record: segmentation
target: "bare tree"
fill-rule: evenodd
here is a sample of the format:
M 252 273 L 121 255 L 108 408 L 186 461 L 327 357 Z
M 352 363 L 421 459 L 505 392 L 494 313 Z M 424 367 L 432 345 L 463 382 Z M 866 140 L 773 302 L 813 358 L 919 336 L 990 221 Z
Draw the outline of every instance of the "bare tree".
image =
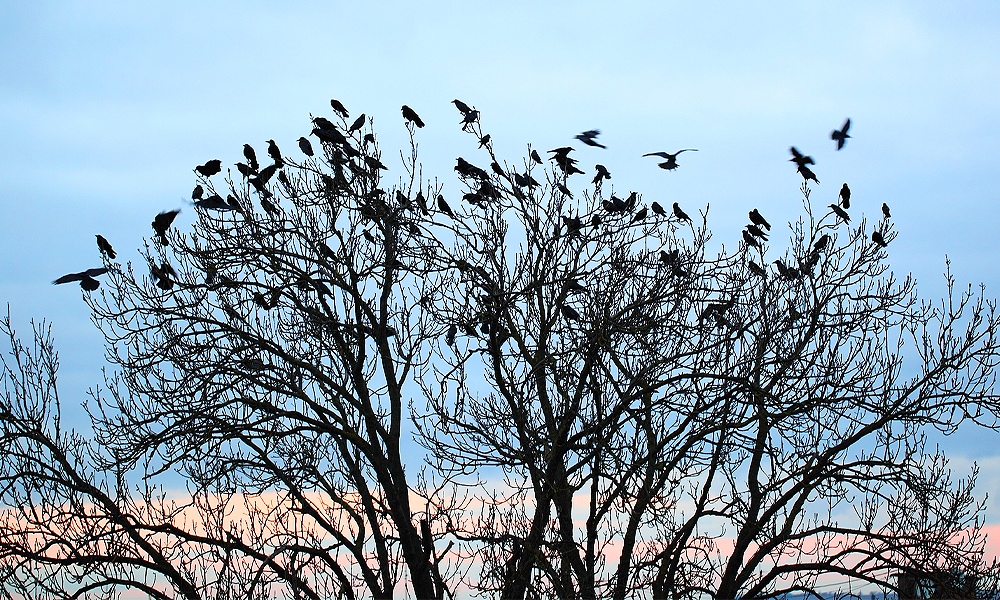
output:
M 116 370 L 86 405 L 94 434 L 65 431 L 60 424 L 55 352 L 44 328 L 29 348 L 3 323 L 13 351 L 4 359 L 6 394 L 0 402 L 0 572 L 7 597 L 113 597 L 126 588 L 157 598 L 329 598 L 451 597 L 465 589 L 501 598 L 767 598 L 795 592 L 817 597 L 828 580 L 899 591 L 909 579 L 956 569 L 988 589 L 996 569 L 983 563 L 982 507 L 971 494 L 976 472 L 955 480 L 942 454 L 927 449 L 924 435 L 932 427 L 950 434 L 965 421 L 995 428 L 999 405 L 994 389 L 1000 322 L 993 303 L 949 283 L 947 298 L 938 305 L 919 302 L 912 279 L 897 280 L 888 270 L 886 245 L 896 237 L 887 216 L 876 225 L 882 243 L 872 243 L 864 220 L 854 229 L 834 210 L 817 214 L 803 185 L 803 217 L 791 227 L 788 244 L 770 246 L 763 229 L 748 229 L 733 250 L 711 240 L 707 207 L 695 221 L 632 193 L 620 199 L 595 176 L 592 186 L 571 196 L 570 176 L 579 170 L 566 149 L 557 149 L 547 170 L 536 150 L 516 166 L 497 157 L 476 111 L 457 102 L 489 168 L 458 158 L 462 199 L 421 177 L 412 111 L 405 178 L 387 186 L 379 147 L 365 119 L 312 119 L 318 152 L 300 141 L 301 161 L 269 144 L 270 165 L 262 166 L 250 146 L 234 174 L 209 161 L 197 169 L 196 222 L 188 234 L 171 228 L 173 213 L 157 220 L 140 269 L 105 258 L 107 286 L 85 293 Z M 427 451 L 422 465 L 414 437 Z

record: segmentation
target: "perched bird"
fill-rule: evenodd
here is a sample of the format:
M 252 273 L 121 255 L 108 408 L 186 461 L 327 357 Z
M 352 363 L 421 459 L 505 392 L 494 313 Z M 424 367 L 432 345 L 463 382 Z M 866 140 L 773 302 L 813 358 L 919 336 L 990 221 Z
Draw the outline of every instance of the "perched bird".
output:
M 568 279 L 565 290 L 568 292 L 584 292 L 588 289 L 582 285 L 577 279 Z
M 630 225 L 644 220 L 648 213 L 647 208 L 643 206 L 643 208 L 636 212 L 632 219 L 631 218 Z
M 450 217 L 454 219 L 454 214 L 442 195 L 438 195 L 437 200 L 438 209 Z
M 799 169 L 808 165 L 815 165 L 815 163 L 811 156 L 804 155 L 799 152 L 795 146 L 790 147 L 790 151 L 793 156 L 790 161 L 795 163 Z
M 259 168 L 259 164 L 256 157 L 255 151 L 250 144 L 244 144 L 243 153 L 247 160 L 247 163 L 251 171 L 256 172 Z
M 198 200 L 202 198 L 204 193 L 204 188 L 199 184 L 195 186 L 192 192 L 192 197 L 191 195 L 192 200 Z
M 882 247 L 886 247 L 887 243 L 884 239 L 883 235 L 878 231 L 873 231 L 872 236 L 872 240 L 878 245 Z
M 767 233 L 754 224 L 749 224 L 751 225 L 747 225 L 746 229 L 748 233 L 756 237 L 764 239 L 766 242 L 767 238 Z
M 152 222 L 152 227 L 159 236 L 161 245 L 168 246 L 169 244 L 166 233 L 176 216 L 180 212 L 179 208 L 178 210 L 168 211 L 162 212 L 157 215 Z
M 102 254 L 106 254 L 112 260 L 116 258 L 116 253 L 111 245 L 106 238 L 99 234 L 96 235 L 97 244 L 99 249 Z
M 466 104 L 460 100 L 456 99 L 452 101 L 452 102 L 460 112 L 464 115 L 469 113 L 472 109 Z
M 603 179 L 610 179 L 611 175 L 607 168 L 601 164 L 595 164 L 596 174 L 592 182 L 596 185 L 599 185 Z
M 556 182 L 556 187 L 560 192 L 571 198 L 573 197 L 572 193 L 568 187 L 562 183 Z
M 301 151 L 307 156 L 314 156 L 314 152 L 311 144 L 309 140 L 305 137 L 300 137 L 298 140 L 298 145 Z
M 846 222 L 850 222 L 850 218 L 848 213 L 839 206 L 835 204 L 830 204 L 829 206 L 835 214 Z
M 108 268 L 93 268 L 82 272 L 68 274 L 60 277 L 52 282 L 55 285 L 62 284 L 74 281 L 79 281 L 82 289 L 86 291 L 94 291 L 99 287 L 100 283 L 94 278 L 108 272 Z
M 348 133 L 353 133 L 359 130 L 364 126 L 366 115 L 362 113 L 352 124 L 348 129 Z
M 677 157 L 680 153 L 687 151 L 699 151 L 696 149 L 689 149 L 680 150 L 674 153 L 670 153 L 663 151 L 644 154 L 643 157 L 654 156 L 666 159 L 666 162 L 659 163 L 659 167 L 666 170 L 674 170 L 678 168 Z
M 478 110 L 470 109 L 468 112 L 464 113 L 464 117 L 461 123 L 463 131 L 467 131 L 469 126 L 475 123 L 479 120 L 479 114 L 480 114 Z
M 560 215 L 560 218 L 567 229 L 567 233 L 571 235 L 577 234 L 582 227 L 582 220 L 578 217 L 568 217 L 564 215 Z
M 889 219 L 891 217 L 890 210 L 887 204 L 883 202 L 882 207 L 882 212 L 884 216 L 885 219 Z
M 844 146 L 847 139 L 852 137 L 847 133 L 851 125 L 851 120 L 848 118 L 845 122 L 840 130 L 834 130 L 831 134 L 831 139 L 837 142 L 837 151 L 841 150 Z
M 346 119 L 349 115 L 348 111 L 341 102 L 335 99 L 330 99 L 331 108 L 344 118 Z
M 742 236 L 747 245 L 757 248 L 760 248 L 760 242 L 746 230 L 742 230 Z
M 273 139 L 267 140 L 268 146 L 267 150 L 268 154 L 276 165 L 280 168 L 284 164 L 282 158 L 280 151 Z
M 458 328 L 456 324 L 451 324 L 448 329 L 445 337 L 447 345 L 454 345 L 456 338 Z
M 673 206 L 673 213 L 679 220 L 691 222 L 691 218 L 680 208 L 678 203 L 674 201 Z
M 402 115 L 407 122 L 411 122 L 419 128 L 424 127 L 424 123 L 420 118 L 415 111 L 406 105 L 402 105 L 401 112 L 402 110 Z
M 562 314 L 567 320 L 578 321 L 581 319 L 580 313 L 573 308 L 565 304 L 560 304 L 559 307 Z
M 766 271 L 762 267 L 752 260 L 749 260 L 747 264 L 748 267 L 751 272 L 761 277 L 766 277 Z
M 206 177 L 210 177 L 221 172 L 221 160 L 217 159 L 207 161 L 204 165 L 200 165 L 195 168 L 198 173 Z
M 484 136 L 480 138 L 479 143 L 479 148 L 482 148 L 490 143 L 491 139 L 491 135 L 489 134 L 485 134 Z
M 823 250 L 827 247 L 829 243 L 831 238 L 828 234 L 824 234 L 815 243 L 813 248 L 813 252 L 818 252 Z
M 851 191 L 847 183 L 844 183 L 840 191 L 839 195 L 840 201 L 840 205 L 845 209 L 849 209 L 850 205 Z
M 654 201 L 651 203 L 651 207 L 654 213 L 659 216 L 666 216 L 665 209 L 658 202 Z
M 539 164 L 543 164 L 543 162 L 540 156 L 537 151 L 537 150 L 532 149 L 530 155 L 531 158 L 535 163 Z
M 805 181 L 811 180 L 815 181 L 817 184 L 820 183 L 814 172 L 806 166 L 799 166 L 798 171 L 803 177 Z
M 193 204 L 200 208 L 211 210 L 228 211 L 234 208 L 228 203 L 218 194 L 214 194 L 206 198 L 197 201 Z
M 759 212 L 756 208 L 749 212 L 749 217 L 752 223 L 758 226 L 763 227 L 770 232 L 771 226 Z
M 601 144 L 596 141 L 596 137 L 600 135 L 600 130 L 587 130 L 573 137 L 586 145 L 598 147 L 606 150 L 606 146 Z

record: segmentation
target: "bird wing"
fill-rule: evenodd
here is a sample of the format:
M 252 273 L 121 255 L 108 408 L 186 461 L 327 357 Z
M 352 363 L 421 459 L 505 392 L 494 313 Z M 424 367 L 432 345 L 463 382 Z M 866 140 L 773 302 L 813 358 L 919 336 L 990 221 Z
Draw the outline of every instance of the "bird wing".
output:
M 89 277 L 95 277 L 107 273 L 109 269 L 101 267 L 103 268 L 95 268 L 89 269 L 83 273 Z
M 84 273 L 73 273 L 71 274 L 67 274 L 58 278 L 51 283 L 55 284 L 62 284 L 81 280 L 87 275 Z
M 842 135 L 843 134 L 847 134 L 847 133 L 850 128 L 851 124 L 851 120 L 849 117 L 845 122 L 841 130 Z
M 665 151 L 661 151 L 659 152 L 655 152 L 644 154 L 643 157 L 655 156 L 663 158 L 669 158 L 670 155 L 666 152 Z

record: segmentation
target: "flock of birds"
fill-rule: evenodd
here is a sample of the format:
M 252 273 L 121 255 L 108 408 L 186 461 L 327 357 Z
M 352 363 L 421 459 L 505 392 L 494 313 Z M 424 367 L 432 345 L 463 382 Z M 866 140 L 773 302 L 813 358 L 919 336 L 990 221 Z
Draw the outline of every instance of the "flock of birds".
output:
M 273 214 L 278 210 L 268 199 L 271 195 L 266 188 L 267 181 L 285 164 L 281 152 L 273 139 L 267 141 L 267 151 L 274 164 L 261 168 L 252 145 L 245 144 L 243 150 L 246 161 L 235 164 L 239 171 L 259 193 L 263 210 Z M 350 157 L 362 157 L 371 169 L 387 168 L 372 156 L 363 155 L 349 143 L 347 135 L 354 135 L 364 127 L 367 116 L 361 113 L 343 133 L 334 123 L 323 117 L 314 117 L 312 135 Z M 607 213 L 632 212 L 631 224 L 643 221 L 651 211 L 658 216 L 691 223 L 691 219 L 675 201 L 670 214 L 657 201 L 636 210 L 637 195 L 634 191 L 625 201 L 613 194 L 601 203 Z M 463 199 L 474 204 L 497 193 L 487 172 L 460 157 L 454 169 L 462 178 L 479 180 L 479 191 L 465 194 Z M 571 174 L 584 174 L 576 159 L 569 157 L 574 147 L 564 146 L 549 151 L 550 158 L 564 173 L 563 181 L 555 184 L 560 191 L 573 197 L 565 182 Z M 750 222 L 741 234 L 748 247 L 761 248 L 761 242 L 766 240 L 771 226 L 756 208 L 749 213 Z M 224 211 L 241 208 L 233 195 L 225 199 L 217 194 L 205 197 L 203 186 L 197 185 L 191 195 L 194 205 L 203 209 Z M 78 282 L 84 291 L 94 291 L 101 285 L 97 277 L 108 272 L 106 266 L 60 276 L 53 284 Z M 167 233 L 178 213 L 180 209 L 160 212 L 150 224 L 160 245 L 169 246 Z M 172 288 L 177 274 L 168 262 L 150 264 L 150 272 L 155 284 L 166 291 Z M 810 167 L 816 164 L 812 158 L 791 147 L 791 160 L 805 180 L 820 183 Z M 518 187 L 532 188 L 541 185 L 528 174 L 508 173 L 494 161 L 490 167 L 497 174 L 506 178 Z M 658 167 L 670 171 L 678 169 L 678 155 L 698 149 L 685 148 L 674 152 L 661 151 L 647 153 L 642 156 L 663 158 Z M 838 217 L 848 223 L 851 192 L 846 182 L 840 190 L 838 203 L 828 205 Z M 461 126 L 466 132 L 479 121 L 479 111 L 456 99 L 452 102 L 462 115 Z M 601 131 L 593 128 L 576 135 L 575 139 L 588 146 L 606 149 L 597 139 Z M 212 159 L 194 169 L 205 178 L 222 172 L 222 160 Z M 841 128 L 830 133 L 840 151 L 849 137 L 851 122 L 848 118 Z M 421 128 L 426 124 L 412 108 L 403 104 L 401 111 L 406 124 Z M 597 164 L 592 182 L 597 189 L 612 176 L 604 165 Z M 116 259 L 116 252 L 105 237 L 96 235 L 98 250 L 110 259 Z M 561 216 L 562 221 L 571 234 L 584 227 L 579 217 Z M 679 269 L 678 250 L 660 253 L 660 261 Z M 303 136 L 297 140 L 300 151 L 309 158 L 315 154 L 311 141 Z M 454 212 L 442 195 L 437 196 L 437 207 L 440 212 L 454 218 Z M 780 275 L 794 278 L 799 271 L 774 260 Z M 330 106 L 346 121 L 350 114 L 341 102 L 333 98 Z M 812 254 L 813 262 L 818 259 L 818 253 L 830 240 L 825 234 L 817 243 Z M 871 240 L 884 248 L 888 244 L 880 231 L 874 231 Z M 544 164 L 541 156 L 533 149 L 529 155 L 536 164 Z M 750 260 L 750 270 L 763 275 L 763 268 Z M 480 149 L 491 142 L 487 133 L 479 138 Z M 418 193 L 418 204 L 427 212 L 426 199 Z M 600 226 L 601 216 L 593 214 L 591 226 Z M 373 134 L 367 133 L 361 143 L 374 142 Z M 883 203 L 882 210 L 886 220 L 890 217 L 889 207 Z M 567 314 L 568 319 L 579 315 Z

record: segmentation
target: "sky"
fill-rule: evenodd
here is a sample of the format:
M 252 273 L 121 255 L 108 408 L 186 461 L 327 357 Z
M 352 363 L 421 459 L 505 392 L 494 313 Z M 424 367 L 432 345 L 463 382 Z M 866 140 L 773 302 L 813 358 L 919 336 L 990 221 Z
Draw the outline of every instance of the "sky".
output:
M 52 278 L 101 265 L 94 234 L 107 236 L 126 260 L 134 260 L 156 212 L 183 207 L 177 225 L 183 229 L 195 215 L 189 204 L 195 166 L 215 157 L 232 166 L 248 141 L 262 154 L 270 137 L 288 152 L 309 129 L 309 114 L 330 116 L 330 97 L 373 118 L 391 183 L 403 173 L 398 153 L 407 140 L 399 106 L 411 105 L 428 125 L 417 134 L 425 177 L 440 177 L 455 194 L 454 158 L 475 155 L 476 142 L 460 131 L 454 97 L 477 107 L 500 155 L 519 165 L 529 143 L 541 151 L 568 144 L 582 130 L 598 128 L 607 150 L 579 149 L 580 165 L 607 164 L 616 190 L 639 190 L 646 199 L 680 203 L 690 213 L 706 209 L 718 243 L 736 246 L 748 209 L 756 207 L 778 228 L 800 214 L 800 177 L 788 159 L 792 144 L 816 159 L 815 206 L 833 202 L 844 181 L 852 187 L 852 216 L 879 219 L 881 202 L 889 203 L 899 236 L 888 249 L 892 270 L 915 275 L 921 297 L 941 298 L 946 255 L 959 285 L 985 283 L 988 298 L 999 297 L 1000 213 L 1000 4 L 996 0 L 788 2 L 575 1 L 569 2 L 216 2 L 102 1 L 0 2 L 0 311 L 5 302 L 23 335 L 30 319 L 49 319 L 61 354 L 61 391 L 65 402 L 82 400 L 88 387 L 101 383 L 103 347 L 77 286 L 52 287 Z M 965 430 L 942 443 L 959 469 L 980 462 L 980 491 L 992 493 L 989 523 L 1000 526 L 1000 432 Z M 666 173 L 645 152 L 698 148 L 679 157 L 680 169 Z M 839 153 L 828 135 L 850 116 L 852 137 Z

